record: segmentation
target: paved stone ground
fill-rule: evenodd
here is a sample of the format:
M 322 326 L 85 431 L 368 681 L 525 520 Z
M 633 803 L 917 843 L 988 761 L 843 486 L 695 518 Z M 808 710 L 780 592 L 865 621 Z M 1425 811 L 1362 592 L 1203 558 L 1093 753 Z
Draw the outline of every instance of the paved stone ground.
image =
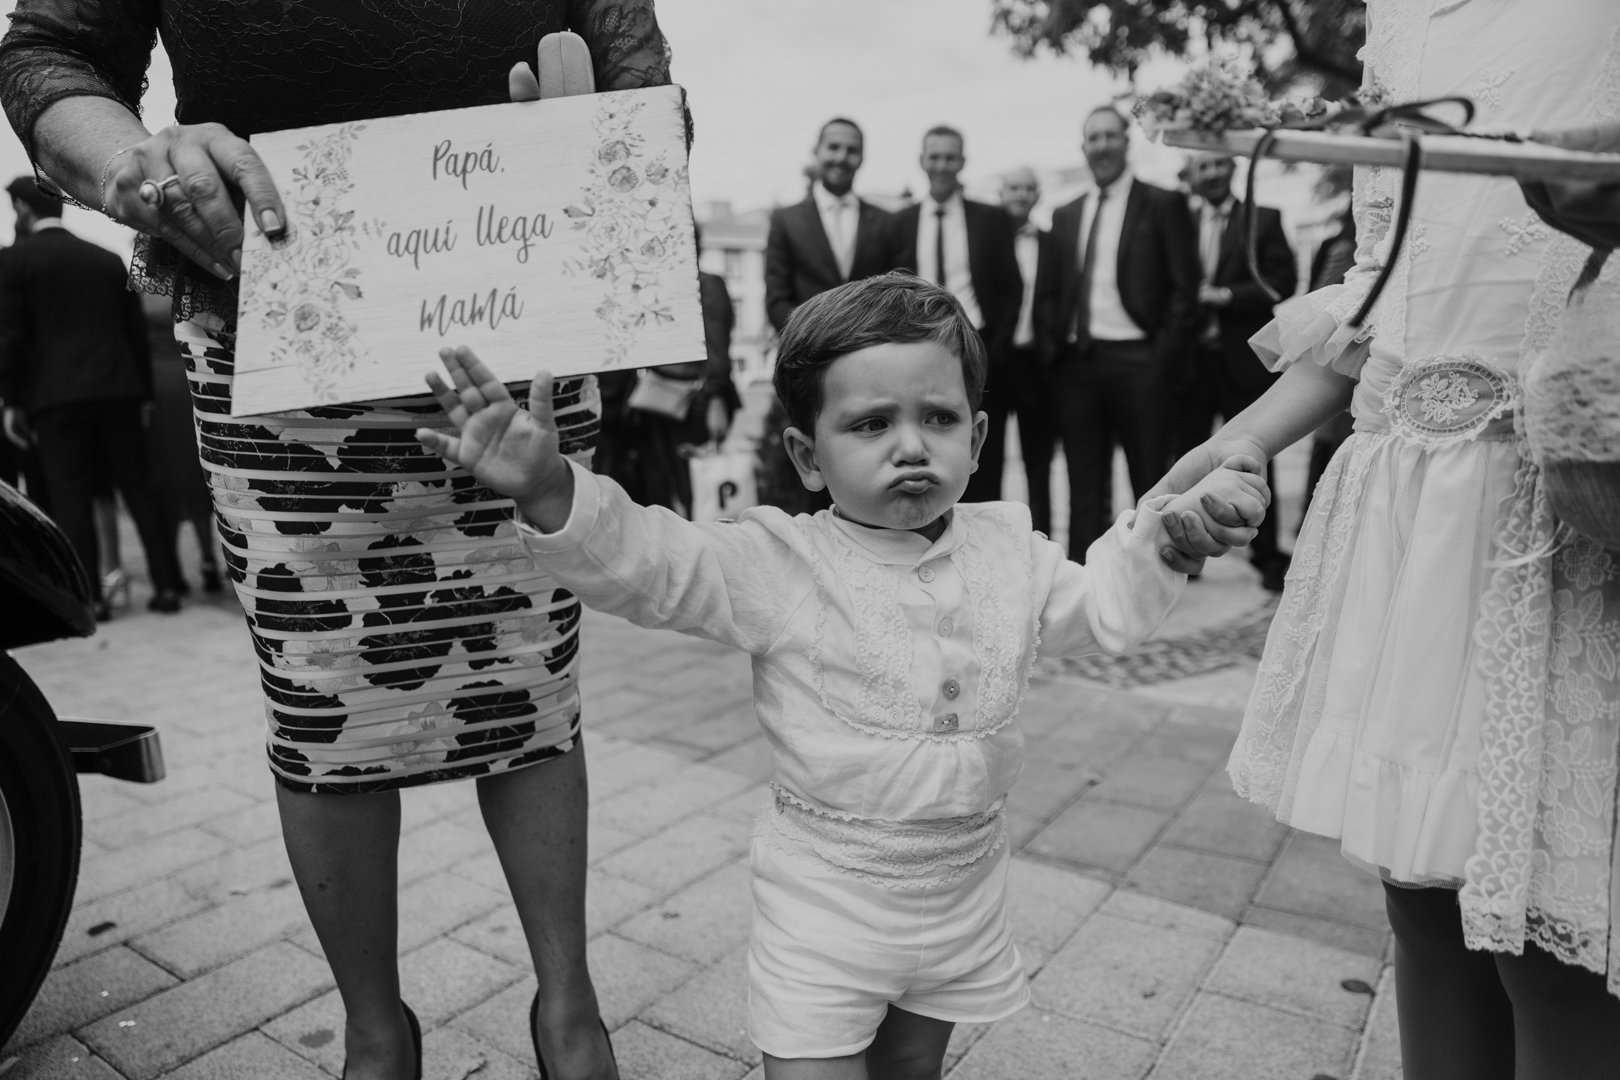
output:
M 1399 1074 L 1381 897 L 1376 880 L 1349 869 L 1332 844 L 1286 830 L 1232 793 L 1222 771 L 1270 607 L 1246 564 L 1215 562 L 1141 660 L 1043 665 L 1024 710 L 1029 765 L 1011 800 L 1015 923 L 1034 984 L 1035 1006 L 997 1026 L 960 1028 L 950 1050 L 952 1080 L 1083 1077 L 1099 1080 L 1394 1080 Z M 91 639 L 30 648 L 17 655 L 63 714 L 146 720 L 161 728 L 170 776 L 152 787 L 84 777 L 85 844 L 77 901 L 56 965 L 30 1015 L 0 1057 L 3 1078 L 277 1078 L 318 1080 L 341 1071 L 341 1008 L 290 878 L 260 744 L 261 707 L 246 632 L 233 601 L 193 604 L 180 617 L 125 613 Z M 584 669 L 592 779 L 590 957 L 625 1080 L 759 1077 L 758 1058 L 742 1032 L 748 828 L 766 793 L 767 748 L 751 717 L 746 660 L 707 644 L 588 614 Z M 440 1080 L 533 1078 L 524 1020 L 533 982 L 505 886 L 467 783 L 405 794 L 400 949 L 406 994 L 426 1027 L 426 1076 Z

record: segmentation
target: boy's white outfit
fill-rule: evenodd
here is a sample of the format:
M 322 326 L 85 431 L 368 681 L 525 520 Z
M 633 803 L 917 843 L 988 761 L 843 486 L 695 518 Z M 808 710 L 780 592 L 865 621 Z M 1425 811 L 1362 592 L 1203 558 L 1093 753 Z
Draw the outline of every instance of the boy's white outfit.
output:
M 763 1051 L 781 1058 L 842 1056 L 865 1049 L 889 1005 L 949 1022 L 987 1022 L 1012 1014 L 1028 1000 L 1027 980 L 1004 913 L 1008 859 L 1002 808 L 1022 765 L 1024 738 L 1014 721 L 1036 657 L 1126 651 L 1160 624 L 1186 581 L 1159 559 L 1167 538 L 1156 505 L 1125 514 L 1078 565 L 1031 526 L 1027 507 L 1012 503 L 957 505 L 941 539 L 858 525 L 831 511 L 793 517 L 771 506 L 748 511 L 737 521 L 694 525 L 663 509 L 637 506 L 616 484 L 574 466 L 575 498 L 566 527 L 550 535 L 524 529 L 531 551 L 586 604 L 645 626 L 674 629 L 728 644 L 752 654 L 756 710 L 774 751 L 776 799 L 757 824 L 752 850 L 755 908 L 750 948 L 750 1036 Z

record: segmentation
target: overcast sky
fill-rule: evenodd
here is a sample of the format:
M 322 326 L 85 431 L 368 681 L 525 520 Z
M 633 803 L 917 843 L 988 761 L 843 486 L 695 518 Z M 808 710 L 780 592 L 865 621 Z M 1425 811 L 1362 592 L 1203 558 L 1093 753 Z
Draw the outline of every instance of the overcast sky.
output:
M 1019 60 L 1006 39 L 990 35 L 991 0 L 663 0 L 659 18 L 674 51 L 674 78 L 688 89 L 697 132 L 692 162 L 693 199 L 699 204 L 725 199 L 740 211 L 803 197 L 801 172 L 820 124 L 833 115 L 849 115 L 867 132 L 866 160 L 856 190 L 890 193 L 925 187 L 916 163 L 922 131 L 939 122 L 957 126 L 966 136 L 967 166 L 963 177 L 970 188 L 993 192 L 998 174 L 1022 163 L 1051 169 L 1078 163 L 1078 119 L 1125 86 L 1076 57 Z M 154 62 L 145 109 L 149 127 L 172 122 L 173 96 L 167 62 L 161 55 Z M 98 241 L 127 251 L 127 233 L 96 215 L 70 211 L 69 225 Z M 0 139 L 7 176 L 28 170 L 25 154 L 8 128 Z M 1146 170 L 1164 172 L 1170 152 L 1146 146 Z M 1174 80 L 1174 67 L 1142 75 L 1147 89 Z M 10 219 L 0 222 L 0 240 L 10 240 Z M 0 11 L 10 12 L 14 0 L 0 0 Z

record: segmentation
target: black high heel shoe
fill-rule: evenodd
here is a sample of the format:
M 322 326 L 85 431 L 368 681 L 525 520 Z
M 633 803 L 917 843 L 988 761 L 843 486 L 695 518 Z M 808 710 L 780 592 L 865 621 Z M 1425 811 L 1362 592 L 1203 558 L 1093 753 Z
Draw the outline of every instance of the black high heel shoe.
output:
M 529 1028 L 541 1080 L 549 1080 L 549 1074 L 541 1054 L 537 1030 L 538 1010 L 540 998 L 538 990 L 532 1000 L 529 1015 Z M 599 1024 L 608 1046 L 615 1073 L 619 1070 L 610 1034 L 604 1022 L 599 1015 Z
M 223 582 L 218 566 L 213 564 L 203 564 L 200 569 L 200 575 L 202 588 L 205 593 L 212 594 L 220 593 L 223 589 Z
M 423 1071 L 422 1048 L 422 1034 L 418 1019 L 408 1005 L 401 1000 L 401 1007 L 404 1012 L 408 1027 L 415 1057 L 414 1080 L 422 1080 Z M 345 1064 L 339 1079 L 346 1078 L 347 1068 Z

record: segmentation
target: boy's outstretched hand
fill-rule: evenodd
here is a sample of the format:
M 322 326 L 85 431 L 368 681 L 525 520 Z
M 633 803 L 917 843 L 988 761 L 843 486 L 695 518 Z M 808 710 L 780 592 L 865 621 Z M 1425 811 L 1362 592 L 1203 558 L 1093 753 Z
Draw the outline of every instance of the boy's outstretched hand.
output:
M 530 385 L 528 412 L 518 407 L 503 383 L 465 346 L 440 350 L 440 357 L 454 385 L 448 385 L 437 372 L 427 374 L 427 384 L 457 430 L 455 435 L 424 428 L 416 430 L 417 440 L 447 461 L 468 470 L 484 486 L 514 499 L 524 516 L 544 531 L 558 531 L 567 521 L 573 500 L 573 473 L 560 451 L 552 404 L 552 375 L 542 370 Z

